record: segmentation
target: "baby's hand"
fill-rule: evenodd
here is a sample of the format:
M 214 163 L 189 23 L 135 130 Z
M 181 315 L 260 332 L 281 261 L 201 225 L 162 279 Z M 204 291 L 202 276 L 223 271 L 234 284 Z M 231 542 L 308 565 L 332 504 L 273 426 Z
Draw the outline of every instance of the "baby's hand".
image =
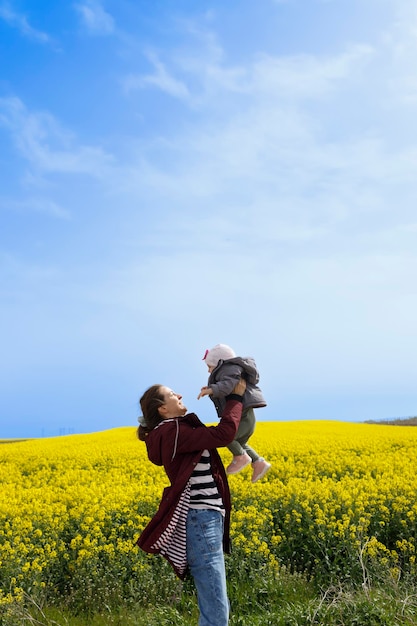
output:
M 211 388 L 207 386 L 203 387 L 202 387 L 197 399 L 199 399 L 204 396 L 209 395 L 210 395 L 213 393 Z

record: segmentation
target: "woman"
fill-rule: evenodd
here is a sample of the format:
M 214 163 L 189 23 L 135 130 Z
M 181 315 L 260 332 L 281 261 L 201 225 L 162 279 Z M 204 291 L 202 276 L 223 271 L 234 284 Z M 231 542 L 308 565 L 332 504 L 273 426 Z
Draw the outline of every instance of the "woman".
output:
M 229 552 L 230 504 L 230 493 L 224 468 L 216 448 L 228 445 L 235 437 L 242 411 L 242 397 L 247 384 L 242 379 L 227 399 L 225 409 L 218 425 L 206 427 L 194 413 L 188 414 L 181 395 L 162 385 L 154 385 L 143 394 L 140 403 L 143 415 L 138 431 L 139 438 L 146 442 L 148 457 L 155 465 L 163 465 L 171 485 L 165 489 L 157 512 L 139 537 L 137 543 L 145 552 L 161 554 L 169 561 L 177 575 L 182 579 L 190 572 L 195 582 L 200 613 L 199 626 L 228 626 L 229 604 L 227 597 L 224 552 Z

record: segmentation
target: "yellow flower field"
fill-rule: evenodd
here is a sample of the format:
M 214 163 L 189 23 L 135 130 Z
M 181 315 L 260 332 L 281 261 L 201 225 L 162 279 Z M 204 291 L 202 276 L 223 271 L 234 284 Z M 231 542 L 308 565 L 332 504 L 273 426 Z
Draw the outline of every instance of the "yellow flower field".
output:
M 228 563 L 229 568 L 246 558 L 248 566 L 276 572 L 282 567 L 295 571 L 303 571 L 321 581 L 328 582 L 347 575 L 354 581 L 365 582 L 383 567 L 393 578 L 416 573 L 415 558 L 417 523 L 417 428 L 316 421 L 312 422 L 260 423 L 250 443 L 274 465 L 262 482 L 252 485 L 250 468 L 230 478 L 234 509 L 232 515 L 233 554 Z M 99 433 L 0 444 L 0 603 L 6 604 L 26 593 L 36 597 L 77 597 L 86 602 L 100 597 L 100 588 L 108 600 L 110 587 L 119 598 L 170 574 L 160 558 L 143 554 L 135 545 L 135 539 L 156 508 L 163 488 L 167 483 L 163 470 L 148 463 L 144 444 L 136 440 L 135 428 L 120 428 Z M 224 462 L 230 461 L 230 452 L 222 450 Z M 151 601 L 148 585 L 147 598 Z

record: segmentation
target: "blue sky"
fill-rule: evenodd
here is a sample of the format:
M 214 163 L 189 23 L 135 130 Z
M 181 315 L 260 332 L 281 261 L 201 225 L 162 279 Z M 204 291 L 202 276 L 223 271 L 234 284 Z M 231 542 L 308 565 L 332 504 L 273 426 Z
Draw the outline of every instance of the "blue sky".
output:
M 208 377 L 201 359 L 206 349 L 221 341 L 256 359 L 268 407 L 258 411 L 258 420 L 334 419 L 359 421 L 417 414 L 417 391 L 415 381 L 417 274 L 417 9 L 411 0 L 247 0 L 232 2 L 93 0 L 62 3 L 27 0 L 0 0 L 0 437 L 51 436 L 72 432 L 89 432 L 136 423 L 138 398 L 149 385 L 160 382 L 183 394 L 187 406 L 205 421 L 216 421 L 212 402 L 195 398 Z

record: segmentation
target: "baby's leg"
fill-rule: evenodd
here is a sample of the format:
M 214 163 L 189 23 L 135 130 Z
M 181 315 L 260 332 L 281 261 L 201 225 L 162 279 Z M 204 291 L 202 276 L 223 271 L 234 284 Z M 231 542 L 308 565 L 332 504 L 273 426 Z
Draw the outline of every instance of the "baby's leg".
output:
M 245 454 L 245 453 L 249 455 L 252 461 L 259 459 L 259 455 L 247 443 L 250 438 L 254 433 L 256 421 L 254 410 L 250 408 L 243 410 L 237 433 L 235 439 L 227 448 L 232 452 L 233 456 L 239 456 Z
M 241 447 L 243 448 L 245 453 L 249 455 L 252 461 L 253 462 L 259 460 L 260 456 L 256 451 L 247 444 L 245 444 Z
M 270 469 L 271 465 L 252 448 L 247 443 L 254 431 L 256 421 L 254 411 L 251 407 L 242 413 L 242 416 L 235 440 L 228 446 L 234 457 L 233 460 L 226 470 L 228 474 L 238 473 L 252 461 L 253 472 L 251 482 L 254 483 L 261 479 Z

